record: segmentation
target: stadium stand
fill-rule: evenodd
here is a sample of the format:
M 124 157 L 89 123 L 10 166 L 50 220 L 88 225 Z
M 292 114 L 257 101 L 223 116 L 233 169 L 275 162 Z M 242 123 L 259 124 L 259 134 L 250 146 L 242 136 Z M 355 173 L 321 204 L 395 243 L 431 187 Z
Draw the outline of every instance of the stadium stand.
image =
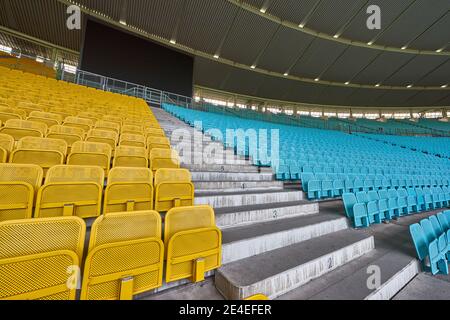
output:
M 180 168 L 179 159 L 146 103 L 142 100 L 87 88 L 7 69 L 1 68 L 0 78 L 9 80 L 0 85 L 7 85 L 12 95 L 20 92 L 20 100 L 7 100 L 22 109 L 4 109 L 0 137 L 0 271 L 1 299 L 76 299 L 79 293 L 81 299 L 127 300 L 163 286 L 163 273 L 167 274 L 167 281 L 176 282 L 181 278 L 196 282 L 203 281 L 207 273 L 221 266 L 221 231 L 216 227 L 213 208 L 206 206 L 194 206 L 194 187 L 188 170 Z M 161 214 L 174 208 L 181 210 L 169 215 L 166 225 L 168 231 L 163 242 Z M 154 138 L 164 139 L 164 149 L 149 149 L 146 143 Z M 83 252 L 85 240 L 90 243 L 86 258 Z M 87 233 L 86 226 L 92 218 L 97 219 Z M 50 96 L 59 101 L 56 107 L 49 102 Z M 77 284 L 82 281 L 81 291 L 77 293 Z M 166 246 L 169 259 L 165 263 Z M 77 270 L 84 266 L 83 275 Z M 40 270 L 37 277 L 34 270 Z

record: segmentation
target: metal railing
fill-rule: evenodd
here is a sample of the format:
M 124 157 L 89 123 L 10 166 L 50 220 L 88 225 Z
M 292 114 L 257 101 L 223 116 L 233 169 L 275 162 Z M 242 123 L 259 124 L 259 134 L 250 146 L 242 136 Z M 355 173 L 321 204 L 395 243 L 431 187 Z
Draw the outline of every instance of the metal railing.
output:
M 337 119 L 332 121 L 325 119 L 300 116 L 290 116 L 282 114 L 269 114 L 247 109 L 240 109 L 221 106 L 213 105 L 202 100 L 197 101 L 193 98 L 160 90 L 129 82 L 112 78 L 81 70 L 77 70 L 76 74 L 69 74 L 63 71 L 61 75 L 61 80 L 72 82 L 80 85 L 92 87 L 102 90 L 141 98 L 146 101 L 150 106 L 161 107 L 164 103 L 171 104 L 190 109 L 205 111 L 270 122 L 281 124 L 285 124 L 303 127 L 332 130 L 336 130 L 351 133 L 373 133 L 403 135 L 418 135 L 417 130 L 394 128 L 386 128 L 381 125 L 376 128 L 371 127 L 347 120 Z

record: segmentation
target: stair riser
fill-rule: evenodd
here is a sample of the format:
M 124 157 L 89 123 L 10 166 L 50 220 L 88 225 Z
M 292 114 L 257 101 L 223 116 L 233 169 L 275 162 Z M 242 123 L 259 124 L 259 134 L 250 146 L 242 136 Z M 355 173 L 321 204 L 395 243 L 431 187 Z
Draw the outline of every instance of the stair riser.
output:
M 216 223 L 221 229 L 225 229 L 233 227 L 249 225 L 257 223 L 272 221 L 289 218 L 304 216 L 318 213 L 319 209 L 318 204 L 312 203 L 310 204 L 280 208 L 267 209 L 232 213 L 222 214 L 216 215 Z
M 216 196 L 209 196 L 195 197 L 195 205 L 209 205 L 214 208 L 233 207 L 249 205 L 266 204 L 271 203 L 286 202 L 290 202 L 303 200 L 303 193 L 300 191 L 296 192 L 283 192 L 277 193 L 255 194 L 224 195 Z
M 273 181 L 273 174 L 245 173 L 237 173 L 215 172 L 191 172 L 193 182 L 194 181 L 232 181 L 236 182 L 247 181 Z
M 258 237 L 247 239 L 222 245 L 222 263 L 225 264 L 277 249 L 305 241 L 325 235 L 347 229 L 348 227 L 348 223 L 346 218 L 342 218 L 306 226 L 281 232 L 269 234 Z
M 419 273 L 421 269 L 419 261 L 413 258 L 410 263 L 386 282 L 379 288 L 367 297 L 366 296 L 365 300 L 389 300 L 393 298 L 398 293 L 412 280 L 416 277 Z
M 233 192 L 251 190 L 259 191 L 268 190 L 282 190 L 284 185 L 280 182 L 275 181 L 259 182 L 234 182 L 224 181 L 210 182 L 204 181 L 206 182 L 194 182 L 196 192 L 213 192 L 226 191 Z

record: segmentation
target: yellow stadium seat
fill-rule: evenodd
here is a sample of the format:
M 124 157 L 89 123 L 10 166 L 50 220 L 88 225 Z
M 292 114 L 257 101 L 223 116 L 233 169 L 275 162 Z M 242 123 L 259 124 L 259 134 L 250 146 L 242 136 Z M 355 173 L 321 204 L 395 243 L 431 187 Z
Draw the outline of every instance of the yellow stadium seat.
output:
M 119 116 L 111 115 L 106 115 L 101 119 L 104 121 L 111 122 L 115 123 L 121 127 L 123 119 Z
M 178 154 L 175 150 L 167 149 L 163 149 L 153 148 L 150 152 L 150 168 L 154 173 L 159 169 L 175 169 L 180 168 L 180 160 Z
M 41 166 L 43 169 L 45 174 L 48 169 L 55 165 L 63 164 L 65 160 L 67 152 L 67 144 L 64 140 L 33 137 L 25 137 L 18 141 L 17 149 L 13 151 L 10 157 L 10 163 L 21 164 L 33 164 Z
M 27 136 L 36 137 L 44 137 L 47 131 L 47 125 L 39 122 L 25 120 L 21 120 L 11 119 L 6 122 L 4 127 L 0 128 L 0 133 L 7 134 L 13 137 L 17 141 L 24 137 L 29 137 Z
M 42 184 L 43 174 L 43 169 L 36 165 L 1 164 L 0 165 L 0 221 L 32 218 L 32 216 L 35 195 Z
M 56 139 L 60 139 L 64 140 L 67 144 L 69 149 L 70 148 L 75 142 L 84 140 L 84 130 L 80 128 L 63 126 L 64 125 L 56 125 L 51 127 L 50 126 L 47 136 L 47 138 Z
M 39 111 L 43 112 L 45 111 L 44 108 L 36 104 L 27 102 L 19 102 L 17 106 L 20 109 L 25 111 L 27 115 L 34 111 Z
M 187 206 L 192 206 L 194 202 L 194 186 L 191 181 L 191 175 L 189 171 L 185 169 L 160 169 L 156 171 L 154 186 L 155 186 L 155 210 L 159 212 L 165 212 L 174 207 Z
M 4 123 L 9 120 L 11 119 L 22 120 L 26 118 L 26 112 L 22 110 L 20 110 L 6 106 L 0 106 L 0 120 Z
M 149 136 L 146 141 L 148 150 L 150 151 L 155 148 L 158 149 L 171 149 L 170 142 L 166 137 L 159 137 Z
M 74 116 L 70 116 L 64 119 L 64 126 L 74 127 L 83 129 L 86 133 L 94 126 L 94 122 L 92 120 L 84 118 Z
M 54 125 L 58 125 L 62 123 L 62 116 L 58 114 L 46 112 L 36 111 L 32 111 L 28 117 L 27 120 L 39 122 L 43 123 L 50 127 Z
M 153 210 L 153 176 L 151 171 L 147 168 L 139 168 L 117 167 L 111 170 L 108 179 L 108 183 L 106 188 L 103 209 L 104 214 L 115 212 L 149 210 Z
M 99 166 L 104 169 L 106 177 L 108 175 L 110 167 L 111 161 L 112 152 L 111 148 L 108 144 L 102 143 L 88 142 L 81 141 L 75 142 L 72 146 L 71 151 L 67 159 L 67 164 L 72 165 L 80 165 L 95 166 Z
M 167 263 L 166 270 L 166 283 L 188 278 L 193 282 L 199 282 L 204 280 L 206 272 L 219 268 L 221 265 L 221 250 L 222 238 L 221 231 L 216 227 L 214 213 L 213 209 L 209 206 L 196 206 L 192 207 L 182 207 L 171 209 L 166 215 L 165 220 L 164 241 L 166 248 Z
M 92 112 L 81 112 L 76 115 L 80 118 L 91 120 L 93 124 L 91 127 L 93 127 L 95 123 L 103 117 L 103 115 Z
M 254 295 L 244 299 L 245 300 L 250 301 L 254 300 L 252 301 L 261 301 L 268 300 L 270 299 L 266 296 L 262 294 L 258 294 Z
M 57 107 L 53 107 L 48 110 L 51 112 L 59 115 L 64 119 L 68 118 L 67 117 L 73 116 L 77 113 L 75 110 L 65 107 L 67 108 Z
M 100 167 L 94 166 L 80 166 L 61 165 L 50 168 L 46 176 L 45 184 L 40 188 L 38 193 L 35 214 L 35 218 L 42 218 L 62 216 L 77 216 L 81 218 L 90 218 L 99 216 L 101 212 L 101 204 L 104 179 L 104 172 Z
M 132 300 L 133 296 L 162 286 L 164 255 L 164 245 L 161 240 L 161 219 L 159 213 L 152 211 L 139 211 L 130 213 L 115 213 L 100 217 L 95 221 L 92 227 L 88 255 L 86 259 L 82 285 L 81 300 Z
M 86 231 L 86 226 L 83 220 L 75 217 L 64 217 L 62 218 L 15 220 L 0 223 L 0 300 L 74 300 L 76 296 L 76 291 L 81 275 L 80 269 Z
M 105 130 L 99 129 L 92 129 L 88 132 L 87 136 L 86 141 L 90 142 L 105 143 L 111 146 L 112 151 L 114 151 L 116 146 L 118 142 L 118 134 L 112 131 Z
M 0 163 L 6 163 L 11 152 L 14 146 L 14 139 L 12 136 L 5 134 L 0 134 Z
M 165 134 L 163 130 L 162 129 L 152 128 L 148 128 L 144 130 L 145 135 L 148 137 L 150 136 L 155 137 L 165 137 Z
M 142 167 L 147 168 L 148 166 L 147 150 L 142 147 L 118 146 L 116 148 L 113 163 L 113 167 Z
M 115 122 L 108 121 L 102 120 L 98 120 L 95 125 L 95 129 L 105 130 L 115 132 L 113 133 L 119 134 L 120 132 L 121 126 L 119 123 Z
M 126 125 L 123 125 L 121 130 L 121 134 L 128 134 L 143 135 L 144 131 L 142 126 L 136 125 L 124 124 Z
M 143 122 L 142 118 L 128 118 L 124 120 L 122 125 L 124 126 L 122 127 L 131 126 L 136 126 L 141 128 L 141 131 L 143 126 Z
M 145 136 L 141 134 L 121 133 L 119 145 L 126 146 L 142 147 L 146 147 L 146 145 Z

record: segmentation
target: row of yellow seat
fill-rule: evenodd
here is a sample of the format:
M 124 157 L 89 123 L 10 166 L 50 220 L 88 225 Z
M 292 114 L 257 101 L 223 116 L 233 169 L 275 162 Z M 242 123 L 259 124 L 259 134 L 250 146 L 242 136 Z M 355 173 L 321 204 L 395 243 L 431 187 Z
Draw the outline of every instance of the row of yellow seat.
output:
M 155 210 L 159 212 L 166 212 L 174 207 L 185 206 L 192 206 L 194 202 L 194 186 L 191 181 L 191 173 L 185 169 L 158 169 L 154 177 L 152 171 L 146 168 L 117 167 L 112 169 L 107 180 L 106 188 L 104 188 L 104 172 L 99 166 L 83 166 L 61 165 L 54 166 L 49 169 L 46 176 L 45 183 L 42 184 L 43 169 L 37 165 L 5 164 L 0 164 L 0 221 L 45 217 L 70 216 L 74 215 L 83 218 L 92 218 L 115 212 L 145 210 Z
M 13 69 L 21 70 L 30 73 L 47 77 L 56 78 L 56 71 L 51 67 L 32 59 L 25 57 L 20 57 L 20 58 L 1 52 L 0 55 L 1 56 L 0 63 L 1 66 Z
M 149 152 L 146 148 L 123 145 L 117 146 L 113 154 L 110 145 L 102 142 L 82 141 L 75 142 L 69 150 L 67 143 L 62 139 L 56 138 L 43 138 L 28 136 L 23 137 L 16 144 L 13 137 L 7 134 L 2 133 L 0 128 L 0 163 L 33 164 L 41 166 L 44 170 L 44 175 L 49 168 L 55 165 L 65 164 L 74 165 L 92 165 L 101 167 L 105 171 L 105 175 L 108 176 L 110 169 L 116 167 L 137 167 L 150 168 L 154 173 L 160 168 L 180 168 L 180 159 L 177 152 L 171 149 L 169 144 L 163 146 L 166 148 L 157 148 L 153 147 Z
M 206 272 L 219 267 L 221 262 L 221 232 L 215 227 L 213 208 L 201 206 L 191 207 L 194 202 L 194 188 L 189 170 L 180 169 L 178 155 L 170 149 L 170 144 L 158 122 L 143 100 L 84 87 L 15 71 L 0 69 L 0 163 L 0 175 L 0 243 L 0 299 L 74 299 L 79 288 L 83 299 L 130 299 L 135 295 L 161 286 L 164 272 L 166 282 L 189 278 L 193 281 L 202 281 Z M 91 229 L 87 257 L 83 252 L 86 233 L 84 218 L 97 218 Z M 160 212 L 166 212 L 163 236 Z
M 163 235 L 160 215 L 154 211 L 139 211 L 131 213 L 116 213 L 99 217 L 94 223 L 91 229 L 87 257 L 83 254 L 86 237 L 86 226 L 83 220 L 77 217 L 48 218 L 0 222 L 0 299 L 72 300 L 76 298 L 81 278 L 81 299 L 92 300 L 125 300 L 162 286 L 164 269 L 166 283 L 188 278 L 195 282 L 204 280 L 205 273 L 221 266 L 221 232 L 215 225 L 213 209 L 208 206 L 174 208 L 166 214 Z M 84 272 L 80 271 L 84 264 Z

